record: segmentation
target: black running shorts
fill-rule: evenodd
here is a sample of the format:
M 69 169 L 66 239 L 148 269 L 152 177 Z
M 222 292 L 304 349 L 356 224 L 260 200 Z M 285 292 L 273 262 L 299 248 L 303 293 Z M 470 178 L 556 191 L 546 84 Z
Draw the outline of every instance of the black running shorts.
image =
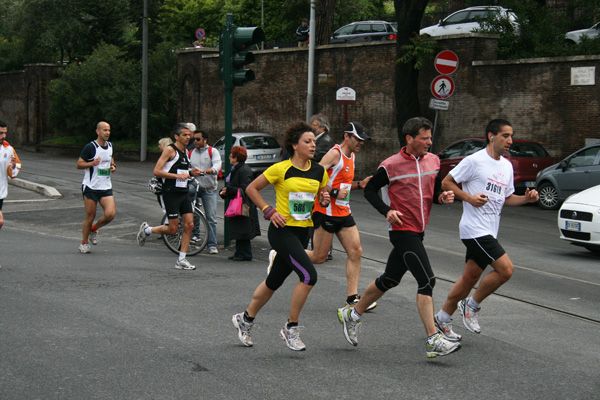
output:
M 462 241 L 466 247 L 466 253 L 465 262 L 471 259 L 476 262 L 481 269 L 485 269 L 489 265 L 501 257 L 506 253 L 496 238 L 491 235 L 487 235 L 482 237 L 471 239 L 463 239 Z

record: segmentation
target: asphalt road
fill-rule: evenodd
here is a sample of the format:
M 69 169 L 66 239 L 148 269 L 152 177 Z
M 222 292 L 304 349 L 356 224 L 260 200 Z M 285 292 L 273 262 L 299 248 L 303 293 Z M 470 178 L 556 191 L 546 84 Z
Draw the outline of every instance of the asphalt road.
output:
M 176 256 L 154 237 L 142 248 L 134 240 L 140 222 L 159 223 L 161 210 L 146 186 L 152 170 L 151 163 L 119 162 L 113 180 L 118 217 L 100 232 L 99 243 L 90 254 L 78 254 L 83 208 L 79 186 L 83 173 L 75 169 L 75 159 L 19 152 L 24 168 L 20 178 L 56 187 L 64 196 L 56 201 L 11 185 L 4 207 L 5 224 L 0 233 L 0 399 L 200 399 L 389 398 L 415 399 L 484 397 L 490 399 L 590 399 L 598 397 L 600 346 L 594 331 L 600 327 L 600 258 L 558 239 L 555 214 L 530 206 L 505 209 L 499 238 L 516 266 L 515 277 L 482 304 L 480 336 L 467 332 L 456 317 L 455 330 L 463 335 L 463 349 L 449 357 L 425 358 L 424 331 L 415 307 L 415 279 L 407 275 L 399 286 L 385 295 L 376 310 L 364 316 L 358 348 L 346 343 L 335 313 L 345 298 L 344 254 L 339 243 L 334 242 L 334 260 L 318 267 L 319 279 L 301 315 L 306 352 L 291 352 L 277 334 L 286 321 L 291 291 L 296 281 L 291 276 L 258 316 L 253 348 L 241 347 L 231 323 L 231 314 L 245 310 L 254 289 L 265 276 L 268 245 L 265 235 L 253 240 L 254 262 L 238 263 L 227 260 L 232 251 L 221 247 L 219 255 L 200 254 L 192 259 L 199 267 L 196 271 L 178 271 L 173 268 Z M 456 232 L 462 208 L 459 204 L 434 207 L 425 242 L 438 281 L 433 293 L 437 311 L 463 267 L 464 250 Z M 385 223 L 360 196 L 353 193 L 353 210 L 361 235 L 363 250 L 361 290 L 382 271 L 390 249 Z M 222 238 L 221 218 L 218 237 Z

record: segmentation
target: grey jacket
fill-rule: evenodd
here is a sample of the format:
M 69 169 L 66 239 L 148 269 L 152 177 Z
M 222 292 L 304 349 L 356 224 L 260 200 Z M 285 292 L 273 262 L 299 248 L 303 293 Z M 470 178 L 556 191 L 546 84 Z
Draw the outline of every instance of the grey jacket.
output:
M 212 158 L 209 155 L 209 146 L 199 149 L 194 149 L 189 151 L 188 156 L 190 163 L 191 169 L 198 168 L 204 171 L 207 169 L 212 168 L 214 172 L 210 175 L 199 176 L 195 178 L 200 182 L 200 187 L 207 190 L 217 190 L 217 180 L 218 174 L 221 168 L 221 158 L 217 149 L 213 148 L 211 152 Z

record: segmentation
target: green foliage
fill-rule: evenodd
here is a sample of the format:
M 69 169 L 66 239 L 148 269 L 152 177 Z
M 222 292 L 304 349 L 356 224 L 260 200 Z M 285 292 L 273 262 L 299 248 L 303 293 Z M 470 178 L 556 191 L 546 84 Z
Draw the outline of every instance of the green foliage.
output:
M 139 117 L 131 118 L 140 115 L 140 70 L 138 64 L 122 58 L 124 53 L 115 46 L 101 43 L 94 51 L 85 62 L 80 64 L 74 63 L 65 68 L 60 79 L 53 80 L 48 87 L 51 103 L 49 114 L 49 122 L 54 126 L 73 133 L 77 137 L 88 137 L 98 121 L 108 121 L 111 125 L 113 139 L 125 139 L 139 134 Z
M 400 58 L 396 60 L 396 63 L 414 64 L 414 69 L 419 70 L 424 62 L 434 59 L 432 58 L 437 47 L 437 42 L 426 37 L 416 35 L 408 39 L 411 44 L 402 46 L 401 50 L 403 54 Z

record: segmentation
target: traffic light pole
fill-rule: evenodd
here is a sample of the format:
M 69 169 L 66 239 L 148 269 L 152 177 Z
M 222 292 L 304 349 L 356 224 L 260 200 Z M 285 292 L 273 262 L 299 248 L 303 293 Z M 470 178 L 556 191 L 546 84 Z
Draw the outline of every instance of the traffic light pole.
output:
M 233 23 L 233 15 L 229 13 L 226 16 L 226 23 L 223 32 L 223 41 L 225 60 L 223 61 L 224 65 L 225 101 L 225 141 L 224 166 L 224 178 L 229 175 L 231 168 L 229 157 L 232 146 L 232 124 L 233 92 L 234 86 L 231 77 L 231 72 L 232 64 L 231 60 L 232 52 L 232 36 L 234 28 Z M 228 248 L 231 244 L 229 234 L 229 223 L 228 218 L 224 218 L 224 246 Z M 226 197 L 224 205 L 224 214 L 227 209 L 229 201 Z

